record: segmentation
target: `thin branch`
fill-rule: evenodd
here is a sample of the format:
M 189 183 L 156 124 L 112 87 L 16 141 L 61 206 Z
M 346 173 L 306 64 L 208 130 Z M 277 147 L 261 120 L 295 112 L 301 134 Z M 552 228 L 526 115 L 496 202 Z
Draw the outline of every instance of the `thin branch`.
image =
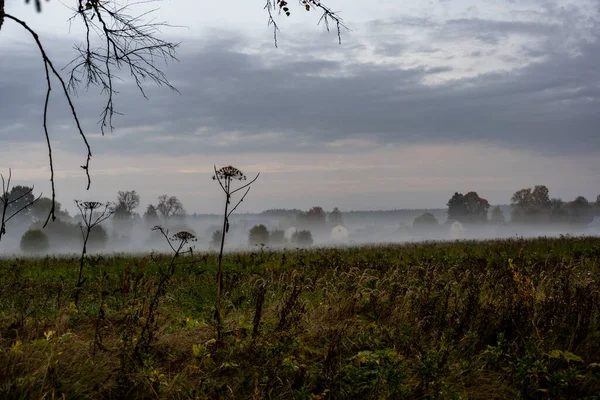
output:
M 44 123 L 43 123 L 49 154 L 51 174 L 50 178 L 52 187 L 52 206 L 48 217 L 44 225 L 45 227 L 51 216 L 53 221 L 56 219 L 55 212 L 55 196 L 54 173 L 52 155 L 52 150 L 49 138 L 49 134 L 47 124 L 47 112 L 49 97 L 51 86 L 50 74 L 48 68 L 49 67 L 53 74 L 59 81 L 70 108 L 71 113 L 76 124 L 79 133 L 85 144 L 87 151 L 86 164 L 80 167 L 85 171 L 87 178 L 87 190 L 89 190 L 91 183 L 91 178 L 89 172 L 89 168 L 90 160 L 92 155 L 91 148 L 82 128 L 66 84 L 47 55 L 37 33 L 30 28 L 25 22 L 9 14 L 5 14 L 5 18 L 15 21 L 31 34 L 35 41 L 41 54 L 44 63 L 47 83 L 47 90 L 44 108 Z
M 130 7 L 140 4 L 153 3 L 158 0 L 141 1 L 119 5 L 113 2 L 87 1 L 79 0 L 77 8 L 71 8 L 74 13 L 70 21 L 81 17 L 86 29 L 85 44 L 74 47 L 79 55 L 68 64 L 70 68 L 69 88 L 75 92 L 78 86 L 84 79 L 86 90 L 91 85 L 98 85 L 107 97 L 99 122 L 103 135 L 107 126 L 112 131 L 114 127 L 112 121 L 114 114 L 121 114 L 115 110 L 113 96 L 118 93 L 115 87 L 115 80 L 120 80 L 114 70 L 128 70 L 142 96 L 147 99 L 143 82 L 149 79 L 159 86 L 165 86 L 179 93 L 177 89 L 170 83 L 165 74 L 155 64 L 156 59 L 162 59 L 166 63 L 171 60 L 178 61 L 175 50 L 180 44 L 159 39 L 157 35 L 163 27 L 173 27 L 165 22 L 144 22 L 146 17 L 156 11 L 156 9 L 145 12 L 137 16 L 127 14 Z M 94 48 L 89 37 L 93 31 L 104 43 L 102 47 Z
M 250 190 L 252 188 L 248 187 L 246 191 L 239 201 L 237 203 L 231 210 L 228 214 L 227 216 L 227 220 L 229 217 L 237 208 L 243 201 L 246 196 Z
M 238 188 L 230 193 L 232 195 L 241 190 L 249 186 L 257 180 L 260 175 L 260 173 L 258 173 L 255 177 L 255 178 L 251 180 L 251 181 L 244 185 L 239 188 Z
M 228 190 L 226 190 L 222 183 L 216 168 L 216 165 L 214 165 L 214 173 L 215 171 L 214 179 L 216 179 L 220 185 L 224 193 L 228 194 Z
M 272 0 L 267 0 L 264 9 L 266 9 L 268 13 L 268 19 L 267 26 L 273 26 L 273 34 L 274 44 L 276 48 L 278 48 L 277 33 L 279 30 L 279 28 L 274 18 L 272 13 L 274 6 L 272 3 Z

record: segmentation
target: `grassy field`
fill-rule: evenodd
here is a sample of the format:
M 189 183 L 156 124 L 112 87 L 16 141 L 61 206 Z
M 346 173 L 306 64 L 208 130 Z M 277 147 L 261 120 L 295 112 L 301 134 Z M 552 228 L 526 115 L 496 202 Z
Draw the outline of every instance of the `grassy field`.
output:
M 170 257 L 97 256 L 87 259 L 78 304 L 73 303 L 79 258 L 0 259 L 0 399 L 71 398 L 286 398 L 295 399 L 472 398 L 485 399 L 600 398 L 600 238 L 562 238 L 548 239 L 426 244 L 326 250 L 229 254 L 224 260 L 222 328 L 219 336 L 215 319 L 217 255 L 213 253 L 179 257 L 173 263 Z

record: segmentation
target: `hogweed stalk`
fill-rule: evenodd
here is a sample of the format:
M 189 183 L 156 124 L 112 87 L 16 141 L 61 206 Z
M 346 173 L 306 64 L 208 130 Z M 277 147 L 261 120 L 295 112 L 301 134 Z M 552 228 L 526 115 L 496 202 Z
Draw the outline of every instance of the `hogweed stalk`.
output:
M 230 165 L 217 170 L 215 165 L 212 179 L 217 181 L 225 194 L 225 202 L 223 224 L 218 262 L 217 285 L 217 302 L 215 314 L 217 321 L 217 327 L 218 339 L 221 340 L 221 308 L 222 286 L 222 262 L 225 238 L 229 228 L 229 217 L 238 207 L 242 203 L 249 191 L 251 186 L 259 177 L 260 172 L 250 181 L 235 189 L 231 186 L 234 181 L 247 181 L 247 177 L 238 169 Z M 245 190 L 239 201 L 229 210 L 232 197 L 235 193 L 243 191 L 241 190 Z

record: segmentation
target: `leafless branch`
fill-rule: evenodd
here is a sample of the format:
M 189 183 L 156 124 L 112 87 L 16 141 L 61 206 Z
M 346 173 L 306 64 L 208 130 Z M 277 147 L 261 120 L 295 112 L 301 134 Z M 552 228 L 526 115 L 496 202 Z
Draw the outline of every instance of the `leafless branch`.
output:
M 36 198 L 24 204 L 15 210 L 10 210 L 10 206 L 20 201 L 33 192 L 33 186 L 18 196 L 13 198 L 9 197 L 10 189 L 10 185 L 12 178 L 12 171 L 10 168 L 8 177 L 5 181 L 4 175 L 0 174 L 0 178 L 2 182 L 2 193 L 0 196 L 0 205 L 2 208 L 2 213 L 0 217 L 0 242 L 3 235 L 6 234 L 6 225 L 10 220 L 35 203 L 41 198 L 41 194 Z
M 161 39 L 157 36 L 162 28 L 171 26 L 164 22 L 147 21 L 147 17 L 156 10 L 149 11 L 137 16 L 128 14 L 130 7 L 137 5 L 158 2 L 159 0 L 128 2 L 123 6 L 115 2 L 92 0 L 78 0 L 78 8 L 73 8 L 74 14 L 70 21 L 80 17 L 86 28 L 86 43 L 75 46 L 78 56 L 69 63 L 69 89 L 75 92 L 80 83 L 85 82 L 85 87 L 98 86 L 107 97 L 100 119 L 101 131 L 104 135 L 106 126 L 112 131 L 114 127 L 112 121 L 114 115 L 119 114 L 115 109 L 113 96 L 118 93 L 115 87 L 115 80 L 119 80 L 116 71 L 127 70 L 143 96 L 147 98 L 143 85 L 144 81 L 149 80 L 160 86 L 165 86 L 178 92 L 176 88 L 170 83 L 165 74 L 156 64 L 159 59 L 167 63 L 173 60 L 177 61 L 176 50 L 179 44 Z M 95 47 L 91 35 L 95 35 L 103 41 L 103 46 Z
M 299 5 L 303 7 L 306 11 L 310 11 L 313 9 L 319 9 L 322 13 L 317 24 L 325 23 L 324 24 L 328 32 L 330 32 L 330 24 L 333 23 L 335 24 L 339 44 L 341 44 L 341 31 L 344 30 L 348 31 L 350 30 L 337 12 L 328 7 L 318 0 L 299 0 Z M 287 0 L 267 0 L 264 8 L 267 12 L 268 15 L 267 26 L 273 26 L 274 47 L 278 47 L 277 35 L 279 28 L 274 17 L 274 12 L 277 10 L 279 14 L 283 11 L 289 17 L 291 13 Z
M 230 211 L 227 216 L 228 219 L 231 214 L 232 214 L 243 201 L 250 190 L 251 189 L 249 186 L 244 194 L 237 203 Z
M 250 182 L 244 185 L 239 188 L 236 189 L 230 193 L 232 195 L 239 191 L 244 189 L 249 186 L 257 180 L 260 175 L 260 173 L 258 173 Z
M 69 105 L 72 116 L 76 124 L 78 131 L 84 142 L 87 150 L 86 164 L 80 167 L 85 171 L 87 178 L 87 189 L 89 190 L 91 183 L 91 179 L 89 173 L 89 168 L 90 160 L 92 155 L 90 146 L 81 126 L 77 113 L 74 106 L 66 84 L 47 55 L 37 33 L 30 28 L 25 22 L 9 14 L 5 14 L 5 18 L 13 20 L 27 30 L 34 39 L 38 47 L 44 63 L 47 88 L 44 106 L 43 120 L 43 124 L 49 155 L 49 159 L 51 175 L 50 178 L 52 189 L 52 206 L 44 226 L 46 226 L 51 217 L 53 221 L 56 219 L 55 212 L 55 189 L 54 172 L 52 154 L 52 147 L 50 141 L 47 123 L 47 115 L 49 96 L 52 88 L 51 83 L 50 70 L 52 74 L 60 82 L 63 92 Z

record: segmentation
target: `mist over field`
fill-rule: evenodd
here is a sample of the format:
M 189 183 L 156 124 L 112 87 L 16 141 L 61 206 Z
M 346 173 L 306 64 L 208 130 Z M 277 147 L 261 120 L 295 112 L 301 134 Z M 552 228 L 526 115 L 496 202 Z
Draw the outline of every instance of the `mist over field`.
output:
M 305 211 L 299 210 L 275 209 L 257 213 L 234 213 L 228 218 L 229 226 L 225 240 L 224 251 L 256 251 L 262 249 L 285 249 L 358 246 L 362 245 L 434 241 L 479 240 L 510 238 L 556 237 L 561 235 L 582 236 L 600 236 L 600 222 L 594 217 L 599 213 L 597 205 L 581 198 L 571 202 L 563 202 L 556 199 L 546 202 L 547 206 L 531 204 L 519 206 L 517 198 L 511 205 L 491 207 L 473 191 L 464 196 L 457 192 L 450 201 L 453 205 L 446 209 L 367 211 L 341 211 L 337 209 L 326 211 L 317 206 Z M 171 252 L 169 242 L 154 227 L 158 225 L 168 230 L 169 237 L 178 232 L 184 231 L 195 235 L 195 241 L 189 244 L 195 252 L 219 251 L 224 215 L 212 214 L 174 214 L 165 219 L 156 214 L 139 214 L 133 210 L 123 211 L 126 207 L 117 202 L 110 206 L 113 212 L 107 219 L 92 229 L 87 251 L 91 254 Z M 43 206 L 49 202 L 42 199 L 41 208 L 35 204 L 7 225 L 7 232 L 0 244 L 2 256 L 23 255 L 50 255 L 82 253 L 82 217 L 60 210 L 58 219 L 43 227 L 47 211 Z M 36 243 L 25 250 L 23 243 L 26 232 L 40 230 L 48 239 L 48 245 Z M 126 201 L 128 195 L 138 196 L 135 191 L 119 192 Z M 520 201 L 533 201 L 535 191 L 530 190 L 529 198 Z M 299 232 L 309 232 L 305 238 L 300 237 Z M 482 201 L 480 210 L 472 205 Z

